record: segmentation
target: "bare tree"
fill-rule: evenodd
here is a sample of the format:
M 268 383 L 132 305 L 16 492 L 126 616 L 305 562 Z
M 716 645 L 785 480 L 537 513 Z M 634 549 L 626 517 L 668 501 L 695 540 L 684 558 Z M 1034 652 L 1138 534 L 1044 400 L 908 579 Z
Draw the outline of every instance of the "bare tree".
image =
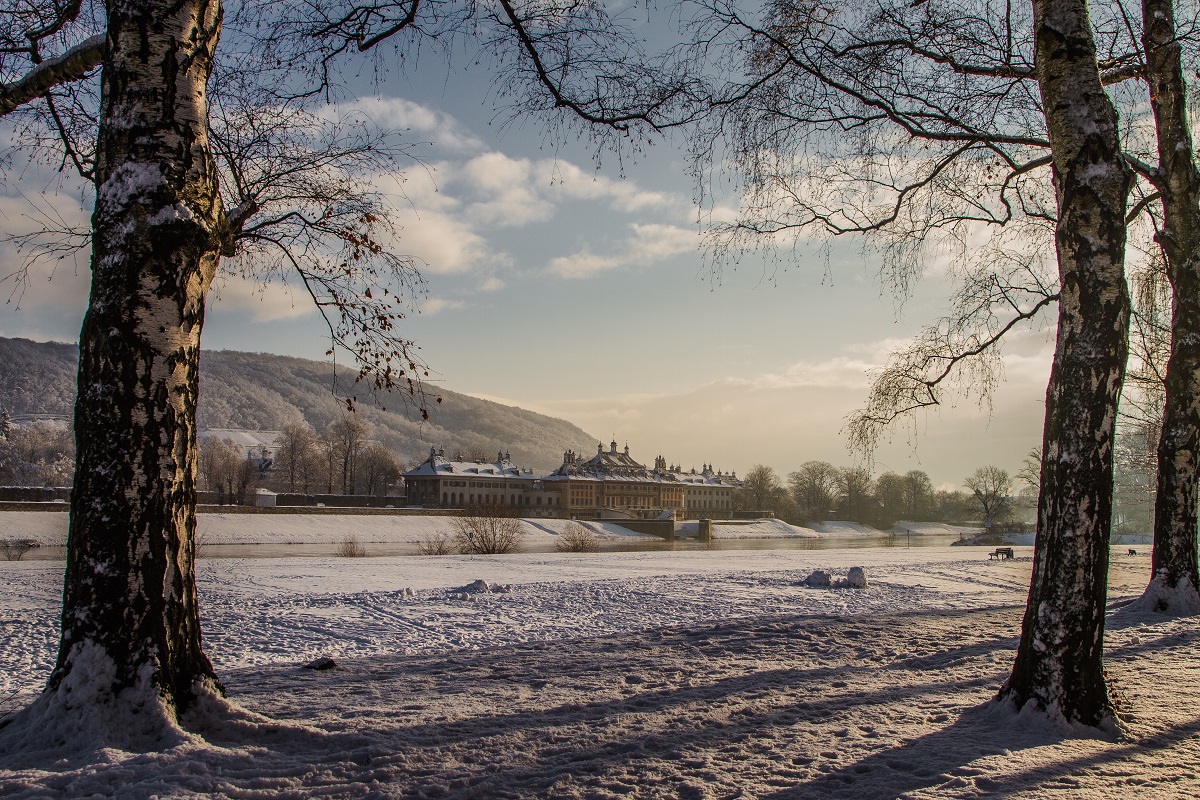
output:
M 889 527 L 904 516 L 907 505 L 907 489 L 904 478 L 895 472 L 885 472 L 876 477 L 872 494 L 876 500 L 877 508 L 876 522 L 882 527 Z
M 739 503 L 744 509 L 758 511 L 778 511 L 779 502 L 785 491 L 774 468 L 758 463 L 749 469 L 743 479 L 741 491 L 738 493 Z
M 65 487 L 71 485 L 73 479 L 74 451 L 71 431 L 61 426 L 47 421 L 18 426 L 11 426 L 6 436 L 0 436 L 0 483 L 9 485 Z
M 326 436 L 332 447 L 333 461 L 339 473 L 342 494 L 354 494 L 356 485 L 356 472 L 361 454 L 368 442 L 369 426 L 362 418 L 352 413 L 347 413 L 329 426 Z
M 1036 74 L 1043 99 L 1053 161 L 1057 206 L 1056 246 L 1061 290 L 1055 356 L 1047 393 L 1034 569 L 1016 660 L 1003 694 L 1019 705 L 1031 702 L 1085 724 L 1098 725 L 1111 721 L 1112 707 L 1102 665 L 1113 473 L 1113 444 L 1117 404 L 1125 370 L 1130 305 L 1124 272 L 1126 204 L 1134 178 L 1120 147 L 1116 113 L 1103 87 L 1086 3 L 1081 0 L 1035 0 L 1033 24 Z
M 909 470 L 903 477 L 904 505 L 904 511 L 906 518 L 914 520 L 929 520 L 933 509 L 935 491 L 929 476 L 922 470 Z
M 967 478 L 964 484 L 970 491 L 975 507 L 982 516 L 984 527 L 990 528 L 996 523 L 1004 521 L 1011 511 L 1010 496 L 1012 488 L 1011 478 L 1005 470 L 989 465 L 977 469 L 971 477 Z
M 516 551 L 522 538 L 521 522 L 514 507 L 496 504 L 484 504 L 467 507 L 459 515 L 452 518 L 456 543 L 460 552 L 467 554 L 504 554 Z
M 397 459 L 388 449 L 376 443 L 370 443 L 361 453 L 356 471 L 359 484 L 366 495 L 373 496 L 387 494 L 390 488 L 395 486 L 400 480 L 401 473 Z
M 275 464 L 276 472 L 282 485 L 287 491 L 308 493 L 318 471 L 316 462 L 319 457 L 318 450 L 318 438 L 314 430 L 306 422 L 295 422 L 284 426 L 275 451 Z
M 809 520 L 826 520 L 834 507 L 838 485 L 837 468 L 827 462 L 819 461 L 808 461 L 788 476 L 788 486 L 802 516 Z
M 33 539 L 21 538 L 6 538 L 0 540 L 0 553 L 2 553 L 7 561 L 21 561 L 26 554 L 32 550 L 40 547 L 40 543 Z
M 862 467 L 846 467 L 838 470 L 837 483 L 839 494 L 839 511 L 842 518 L 858 522 L 865 522 L 873 518 L 872 478 L 869 471 Z
M 1159 162 L 1154 184 L 1162 196 L 1163 227 L 1155 235 L 1166 257 L 1168 279 L 1172 287 L 1171 348 L 1164 378 L 1165 399 L 1158 452 L 1152 580 L 1145 593 L 1145 602 L 1155 609 L 1194 613 L 1200 610 L 1200 554 L 1197 543 L 1197 493 L 1200 482 L 1200 173 L 1197 169 L 1189 122 L 1188 97 L 1181 55 L 1182 45 L 1172 0 L 1142 0 L 1142 42 L 1145 55 L 1145 75 L 1154 116 Z
M 219 503 L 237 504 L 243 501 L 242 485 L 247 476 L 245 474 L 246 455 L 243 448 L 231 440 L 210 437 L 200 443 L 198 459 L 200 483 L 206 491 L 219 493 Z
M 571 521 L 555 543 L 555 550 L 559 552 L 586 553 L 599 552 L 600 544 L 594 533 L 579 522 Z

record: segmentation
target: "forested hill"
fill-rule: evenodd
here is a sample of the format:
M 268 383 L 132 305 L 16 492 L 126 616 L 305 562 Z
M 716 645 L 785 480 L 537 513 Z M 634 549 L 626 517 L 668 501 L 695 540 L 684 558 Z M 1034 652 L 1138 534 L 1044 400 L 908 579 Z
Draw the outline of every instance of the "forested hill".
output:
M 542 472 L 559 466 L 564 449 L 588 452 L 598 439 L 563 420 L 433 387 L 441 403 L 430 402 L 430 421 L 422 423 L 419 412 L 405 405 L 401 395 L 365 398 L 362 386 L 353 386 L 354 368 L 339 367 L 337 375 L 343 391 L 333 394 L 334 371 L 331 364 L 283 356 L 226 351 L 203 351 L 201 365 L 201 384 L 198 416 L 201 427 L 277 430 L 287 423 L 303 419 L 320 433 L 344 412 L 346 393 L 358 395 L 357 414 L 372 425 L 371 437 L 390 448 L 406 466 L 427 456 L 430 445 L 445 448 L 447 455 L 481 453 L 493 459 L 498 450 L 510 450 L 514 463 Z M 0 403 L 14 415 L 35 414 L 71 415 L 74 396 L 77 346 L 0 337 Z

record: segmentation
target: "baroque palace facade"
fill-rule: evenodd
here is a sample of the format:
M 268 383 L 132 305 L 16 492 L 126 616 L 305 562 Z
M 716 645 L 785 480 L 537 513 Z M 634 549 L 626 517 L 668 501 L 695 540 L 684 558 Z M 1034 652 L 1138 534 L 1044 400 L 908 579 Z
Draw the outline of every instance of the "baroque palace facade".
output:
M 571 450 L 564 453 L 563 464 L 547 476 L 537 477 L 511 463 L 507 454 L 498 453 L 496 461 L 487 463 L 447 459 L 442 451 L 431 449 L 428 459 L 404 474 L 409 505 L 454 508 L 480 504 L 496 504 L 519 507 L 521 515 L 584 519 L 728 517 L 733 511 L 735 494 L 742 486 L 735 473 L 716 471 L 708 464 L 699 472 L 668 465 L 660 455 L 651 469 L 631 458 L 628 445 L 620 452 L 614 439 L 607 451 L 599 444 L 595 455 L 587 459 Z

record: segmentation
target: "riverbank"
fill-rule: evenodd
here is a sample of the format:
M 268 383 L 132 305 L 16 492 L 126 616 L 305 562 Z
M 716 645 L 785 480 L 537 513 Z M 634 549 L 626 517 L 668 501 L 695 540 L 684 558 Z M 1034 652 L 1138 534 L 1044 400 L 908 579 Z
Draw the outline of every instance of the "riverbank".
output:
M 351 537 L 362 545 L 410 545 L 406 552 L 415 552 L 418 544 L 439 537 L 454 537 L 453 516 L 426 514 L 251 514 L 202 511 L 196 519 L 200 548 L 230 546 L 336 545 Z M 751 520 L 714 520 L 713 539 L 722 540 L 836 539 L 840 540 L 896 538 L 902 530 L 907 537 L 928 537 L 949 540 L 973 534 L 977 529 L 927 523 L 900 523 L 890 532 L 855 523 L 830 521 L 802 528 L 776 519 Z M 0 538 L 29 539 L 48 549 L 65 545 L 68 519 L 67 514 L 23 510 L 0 513 Z M 553 519 L 521 519 L 520 526 L 522 548 L 533 551 L 552 550 L 572 521 Z M 661 538 L 631 531 L 614 521 L 580 521 L 601 544 L 616 545 L 660 542 Z M 681 522 L 676 525 L 676 537 L 687 538 L 697 536 L 697 522 Z

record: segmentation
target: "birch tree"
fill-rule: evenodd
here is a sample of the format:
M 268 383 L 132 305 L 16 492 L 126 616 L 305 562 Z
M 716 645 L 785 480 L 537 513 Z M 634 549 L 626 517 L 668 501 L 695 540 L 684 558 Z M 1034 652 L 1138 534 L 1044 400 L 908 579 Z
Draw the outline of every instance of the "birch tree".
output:
M 1159 157 L 1155 185 L 1162 196 L 1162 226 L 1155 237 L 1166 257 L 1167 273 L 1172 288 L 1171 347 L 1164 380 L 1164 402 L 1157 458 L 1157 488 L 1155 500 L 1152 577 L 1143 599 L 1152 609 L 1200 614 L 1200 559 L 1197 548 L 1197 491 L 1200 484 L 1200 174 L 1197 170 L 1187 110 L 1187 88 L 1183 75 L 1182 46 L 1171 0 L 1142 0 L 1142 41 Z
M 1016 317 L 1033 316 L 1057 300 L 1058 336 L 1045 417 L 1037 556 L 1018 658 L 1002 696 L 1095 726 L 1112 719 L 1102 666 L 1103 617 L 1111 504 L 1113 427 L 1124 370 L 1129 303 L 1123 268 L 1127 201 L 1135 182 L 1119 142 L 1115 112 L 1104 87 L 1138 72 L 1137 54 L 1108 51 L 1098 60 L 1092 24 L 1113 27 L 1120 18 L 1090 19 L 1087 4 L 1073 0 L 1037 0 L 1031 10 L 1008 3 L 883 3 L 873 8 L 784 0 L 770 4 L 761 23 L 728 4 L 708 4 L 699 31 L 706 52 L 728 44 L 729 66 L 742 74 L 724 95 L 708 137 L 698 147 L 701 162 L 724 146 L 741 182 L 743 201 L 740 218 L 717 229 L 713 248 L 718 259 L 803 234 L 864 236 L 881 249 L 885 278 L 902 295 L 934 247 L 966 256 L 993 230 L 1026 224 L 1052 228 L 1058 285 L 1049 290 L 1035 267 L 1025 271 L 1034 281 L 1002 279 L 996 293 Z
M 170 727 L 188 705 L 221 689 L 203 648 L 195 580 L 196 410 L 200 339 L 207 297 L 223 258 L 265 253 L 292 268 L 330 323 L 330 336 L 361 356 L 360 377 L 380 388 L 398 385 L 418 396 L 422 369 L 396 328 L 403 304 L 394 291 L 415 280 L 409 263 L 392 255 L 388 215 L 376 213 L 368 191 L 326 198 L 321 147 L 289 155 L 287 116 L 336 90 L 336 61 L 389 40 L 398 49 L 469 35 L 496 54 L 512 106 L 532 110 L 566 108 L 615 132 L 628 133 L 646 116 L 621 111 L 624 101 L 641 98 L 639 80 L 617 71 L 609 81 L 578 80 L 572 64 L 617 64 L 637 40 L 615 28 L 610 36 L 601 6 L 500 3 L 499 9 L 468 4 L 246 4 L 230 14 L 250 44 L 241 54 L 263 70 L 255 93 L 276 105 L 275 124 L 219 126 L 223 114 L 239 115 L 238 107 L 210 103 L 210 90 L 239 84 L 234 72 L 212 77 L 225 13 L 220 0 L 107 0 L 99 2 L 45 0 L 0 10 L 0 114 L 35 120 L 35 147 L 58 142 L 63 164 L 73 164 L 95 188 L 90 227 L 92 293 L 81 332 L 75 428 L 77 445 L 59 655 L 45 695 L 7 730 L 38 731 L 51 716 L 88 719 L 101 729 L 134 738 Z M 283 171 L 246 165 L 247 152 L 265 163 L 284 164 Z M 657 93 L 660 107 L 680 94 L 677 86 Z M 387 285 L 399 273 L 389 292 L 371 292 L 373 278 Z M 351 145 L 347 153 L 372 156 L 378 149 Z

